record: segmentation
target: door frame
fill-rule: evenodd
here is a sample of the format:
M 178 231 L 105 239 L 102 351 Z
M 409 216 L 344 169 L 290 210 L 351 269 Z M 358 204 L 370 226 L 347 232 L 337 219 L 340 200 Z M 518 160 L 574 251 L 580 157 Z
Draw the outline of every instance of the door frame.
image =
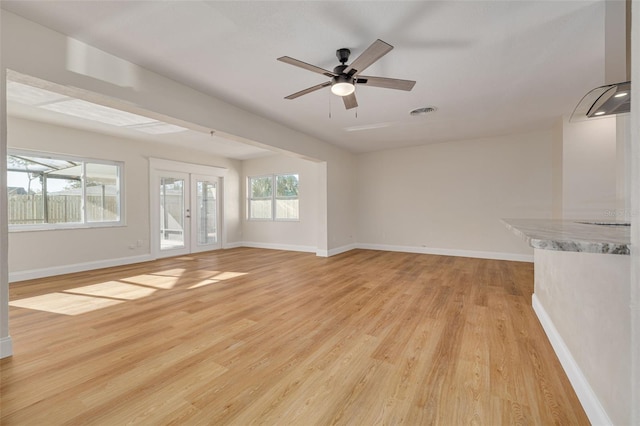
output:
M 158 192 L 156 186 L 159 176 L 163 171 L 170 172 L 185 173 L 191 175 L 206 175 L 218 178 L 218 191 L 220 227 L 220 248 L 224 248 L 226 244 L 226 222 L 224 214 L 224 177 L 228 169 L 223 167 L 211 166 L 150 157 L 149 160 L 149 181 L 150 195 L 149 200 L 150 252 L 151 256 L 155 259 L 163 256 L 160 250 L 160 239 L 157 231 L 160 225 L 156 209 L 160 201 Z M 190 198 L 190 193 L 186 195 Z

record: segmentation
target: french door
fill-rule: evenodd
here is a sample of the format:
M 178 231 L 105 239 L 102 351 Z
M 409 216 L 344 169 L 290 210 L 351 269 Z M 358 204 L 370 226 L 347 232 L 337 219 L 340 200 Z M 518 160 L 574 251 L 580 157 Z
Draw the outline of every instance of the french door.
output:
M 158 201 L 154 210 L 157 220 L 152 221 L 158 225 L 156 243 L 156 250 L 158 257 L 174 256 L 216 249 L 221 248 L 219 191 L 220 179 L 214 176 L 160 170 L 156 172 L 155 189 Z

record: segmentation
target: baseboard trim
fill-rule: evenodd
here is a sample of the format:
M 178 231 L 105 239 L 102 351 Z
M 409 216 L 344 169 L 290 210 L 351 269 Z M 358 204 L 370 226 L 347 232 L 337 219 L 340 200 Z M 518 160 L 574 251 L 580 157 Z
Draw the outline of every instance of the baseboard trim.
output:
M 150 254 L 134 256 L 123 258 L 111 259 L 96 261 L 37 269 L 13 272 L 9 272 L 9 281 L 10 283 L 33 279 L 48 277 L 70 273 L 81 272 L 98 269 L 144 262 L 154 260 Z
M 533 255 L 529 255 L 486 251 L 477 251 L 454 249 L 445 249 L 426 247 L 387 245 L 359 243 L 356 248 L 376 250 L 402 252 L 437 255 L 488 259 L 526 262 L 533 263 Z
M 363 249 L 385 251 L 401 252 L 462 257 L 525 262 L 532 263 L 534 259 L 532 255 L 496 252 L 463 250 L 453 249 L 444 249 L 425 247 L 391 245 L 359 243 L 355 243 L 328 250 L 316 250 L 317 256 L 326 257 L 332 256 L 356 249 Z
M 532 295 L 532 306 L 549 340 L 583 407 L 590 421 L 594 425 L 611 425 L 613 424 L 587 380 L 572 355 L 561 336 L 555 327 L 551 319 L 535 294 Z
M 8 337 L 4 337 L 0 338 L 0 359 L 12 356 L 13 352 L 13 349 L 11 336 L 6 336 Z
M 226 244 L 225 242 L 222 248 L 225 249 L 231 249 L 236 248 L 243 247 L 243 243 L 241 242 L 230 242 L 232 243 L 227 242 Z
M 250 242 L 244 241 L 240 242 L 225 243 L 224 248 L 228 249 L 242 247 L 246 247 L 315 253 L 320 257 L 329 257 L 356 249 L 362 249 L 403 252 L 476 258 L 528 262 L 533 262 L 533 256 L 507 253 L 445 249 L 440 249 L 424 247 L 404 246 L 373 244 L 354 243 L 327 250 L 320 250 L 313 246 L 293 245 L 272 243 Z M 9 283 L 65 274 L 144 262 L 154 260 L 153 256 L 147 254 L 143 255 L 115 259 L 111 259 L 45 268 L 13 272 L 9 273 Z
M 357 243 L 353 243 L 355 244 L 350 244 L 342 246 L 327 250 L 319 250 L 316 252 L 317 256 L 325 257 L 329 257 L 350 251 L 351 250 L 359 248 Z
M 317 248 L 312 246 L 292 245 L 272 243 L 250 242 L 245 241 L 238 246 L 256 248 L 268 249 L 281 250 L 303 252 L 308 252 L 315 253 Z

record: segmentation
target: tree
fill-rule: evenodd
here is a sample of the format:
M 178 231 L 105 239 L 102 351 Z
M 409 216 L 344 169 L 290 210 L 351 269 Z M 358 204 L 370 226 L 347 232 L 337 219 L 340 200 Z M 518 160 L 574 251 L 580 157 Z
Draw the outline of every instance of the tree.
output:
M 276 177 L 277 183 L 277 197 L 298 197 L 298 175 L 279 175 Z
M 272 177 L 258 177 L 256 178 L 251 178 L 251 198 L 270 198 L 272 195 Z

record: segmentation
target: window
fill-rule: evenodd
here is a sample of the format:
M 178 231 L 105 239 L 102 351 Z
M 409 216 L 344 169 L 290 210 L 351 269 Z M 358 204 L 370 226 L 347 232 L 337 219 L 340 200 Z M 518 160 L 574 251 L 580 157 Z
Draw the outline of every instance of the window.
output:
M 298 174 L 288 174 L 286 175 L 275 175 L 276 185 L 275 209 L 276 211 L 275 216 L 276 220 L 298 220 L 299 218 L 298 180 Z
M 9 225 L 13 229 L 41 229 L 115 225 L 122 224 L 121 212 L 122 208 L 121 190 L 122 182 L 122 163 L 98 160 L 92 160 L 67 156 L 10 150 L 7 156 L 8 212 Z
M 256 220 L 299 220 L 299 200 L 298 196 L 299 188 L 299 178 L 297 174 L 280 174 L 276 175 L 248 177 L 248 218 Z
M 260 219 L 273 220 L 273 176 L 263 176 L 259 177 L 249 177 L 249 219 Z

